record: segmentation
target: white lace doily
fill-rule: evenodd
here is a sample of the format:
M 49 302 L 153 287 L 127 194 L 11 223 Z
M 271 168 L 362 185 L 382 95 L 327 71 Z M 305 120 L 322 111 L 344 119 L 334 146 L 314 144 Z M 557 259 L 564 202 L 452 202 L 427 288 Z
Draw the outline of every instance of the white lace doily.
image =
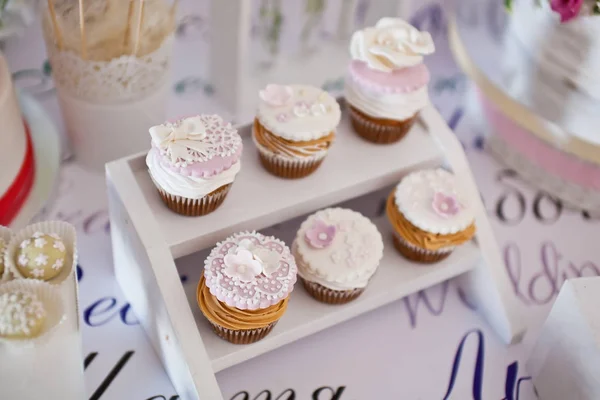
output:
M 103 103 L 107 104 L 131 101 L 142 98 L 152 93 L 162 86 L 167 78 L 170 67 L 170 60 L 173 37 L 171 35 L 165 39 L 162 45 L 154 52 L 141 57 L 126 55 L 107 61 L 91 61 L 83 60 L 79 55 L 69 51 L 59 51 L 53 42 L 47 41 L 47 48 L 55 85 L 63 90 L 80 99 L 96 103 Z

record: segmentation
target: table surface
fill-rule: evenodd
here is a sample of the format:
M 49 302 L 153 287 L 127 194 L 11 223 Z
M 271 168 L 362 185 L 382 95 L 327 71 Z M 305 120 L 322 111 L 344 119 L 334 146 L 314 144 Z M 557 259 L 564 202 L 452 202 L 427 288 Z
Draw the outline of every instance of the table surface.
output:
M 444 7 L 427 1 L 416 8 L 411 22 L 433 34 L 437 50 L 427 61 L 433 77 L 430 87 L 432 100 L 463 142 L 503 253 L 514 293 L 529 324 L 529 331 L 522 343 L 508 347 L 499 340 L 474 310 L 478 305 L 470 303 L 451 280 L 237 366 L 220 371 L 216 376 L 227 400 L 279 398 L 284 399 L 457 399 L 536 399 L 524 362 L 564 279 L 600 274 L 600 252 L 596 243 L 600 216 L 566 209 L 557 201 L 523 183 L 515 173 L 502 167 L 484 151 L 485 131 L 465 77 L 454 64 L 446 39 L 446 21 Z M 80 286 L 86 383 L 89 399 L 176 399 L 176 393 L 113 278 L 104 176 L 82 170 L 76 163 L 65 163 L 62 169 L 56 197 L 38 218 L 67 220 L 77 227 L 80 258 Z M 177 37 L 174 93 L 169 111 L 172 116 L 201 110 L 230 116 L 212 101 L 210 85 L 205 72 L 207 1 L 182 1 L 182 18 Z M 58 108 L 51 81 L 46 75 L 44 50 L 38 29 L 30 29 L 24 37 L 7 42 L 6 52 L 19 86 L 28 86 L 62 129 Z M 376 193 L 368 202 L 374 213 L 380 212 L 384 194 Z M 288 225 L 274 226 L 285 236 L 290 234 Z M 184 281 L 194 274 L 182 267 L 180 272 Z M 30 51 L 20 51 L 25 44 Z

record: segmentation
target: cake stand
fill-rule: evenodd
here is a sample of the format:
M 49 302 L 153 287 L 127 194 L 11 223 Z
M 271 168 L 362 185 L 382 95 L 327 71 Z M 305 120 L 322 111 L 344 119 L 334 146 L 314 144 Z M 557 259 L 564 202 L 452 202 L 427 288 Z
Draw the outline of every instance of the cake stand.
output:
M 143 153 L 107 164 L 108 193 L 115 276 L 146 332 L 182 400 L 222 400 L 215 373 L 353 318 L 423 289 L 455 277 L 467 296 L 478 305 L 478 310 L 505 343 L 515 343 L 522 339 L 525 326 L 504 267 L 501 254 L 461 144 L 437 111 L 431 105 L 420 113 L 418 121 L 403 141 L 385 146 L 365 142 L 352 130 L 346 110 L 336 133 L 338 139 L 321 167 L 309 177 L 297 180 L 285 180 L 268 174 L 260 165 L 256 149 L 250 137 L 252 124 L 239 126 L 238 130 L 244 139 L 243 166 L 223 205 L 213 213 L 197 218 L 181 216 L 164 207 L 148 173 Z M 431 266 L 423 266 L 404 260 L 393 248 L 391 227 L 385 217 L 373 219 L 384 239 L 384 255 L 377 272 L 363 295 L 346 305 L 334 306 L 316 302 L 299 286 L 293 291 L 287 311 L 270 334 L 259 342 L 248 345 L 237 345 L 226 342 L 217 337 L 199 311 L 195 297 L 195 281 L 188 285 L 181 281 L 178 268 L 189 259 L 199 274 L 205 257 L 202 252 L 235 232 L 250 230 L 261 230 L 285 221 L 380 190 L 387 191 L 410 171 L 438 166 L 450 168 L 463 183 L 476 216 L 476 239 L 458 248 L 449 258 Z
M 513 46 L 511 34 L 507 34 L 511 17 L 504 8 L 504 3 L 499 0 L 462 0 L 457 6 L 449 22 L 449 41 L 457 63 L 477 86 L 483 111 L 491 134 L 486 142 L 487 149 L 502 162 L 519 173 L 531 184 L 561 199 L 566 205 L 590 211 L 600 211 L 600 143 L 567 132 L 555 115 L 508 90 L 512 81 L 520 78 L 521 68 L 505 62 L 506 49 L 509 45 L 522 66 L 533 62 L 529 55 L 518 53 L 519 46 Z
M 34 149 L 35 165 L 35 176 L 33 185 L 28 197 L 21 209 L 11 222 L 10 227 L 16 230 L 25 226 L 42 210 L 52 196 L 54 187 L 58 176 L 60 164 L 60 139 L 59 134 L 51 118 L 31 95 L 19 92 L 19 102 L 22 113 L 29 126 Z

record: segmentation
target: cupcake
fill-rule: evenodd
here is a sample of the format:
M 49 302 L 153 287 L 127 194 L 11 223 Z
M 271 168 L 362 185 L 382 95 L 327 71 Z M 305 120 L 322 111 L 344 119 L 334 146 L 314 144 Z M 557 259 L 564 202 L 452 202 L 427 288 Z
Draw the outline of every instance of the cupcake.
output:
M 295 261 L 288 247 L 280 240 L 273 237 L 268 237 L 256 232 L 242 232 L 234 235 L 217 244 L 205 261 L 204 273 L 199 282 L 197 290 L 197 299 L 200 309 L 212 326 L 215 333 L 220 337 L 234 344 L 246 344 L 255 342 L 263 338 L 270 332 L 286 310 L 290 293 L 296 280 L 297 269 Z
M 236 129 L 216 115 L 199 115 L 152 127 L 149 131 L 152 138 L 152 148 L 146 158 L 149 173 L 164 203 L 176 213 L 188 216 L 196 216 L 205 215 L 213 211 L 221 205 L 241 167 L 242 141 Z
M 30 238 L 23 240 L 20 244 L 15 256 L 15 266 L 22 277 L 48 281 L 60 274 L 67 264 L 67 256 L 66 247 L 62 239 L 56 234 L 47 234 L 37 231 Z
M 302 178 L 314 172 L 321 164 L 334 140 L 336 128 L 340 122 L 341 114 L 340 107 L 334 98 L 326 92 L 318 88 L 304 85 L 294 85 L 286 86 L 270 84 L 264 90 L 260 91 L 260 101 L 253 129 L 253 139 L 258 149 L 261 162 L 266 170 L 277 176 L 285 178 Z
M 434 44 L 429 33 L 421 32 L 403 20 L 396 18 L 383 18 L 374 26 L 355 32 L 352 37 L 350 47 L 352 60 L 349 66 L 345 86 L 345 98 L 349 106 L 352 124 L 355 131 L 366 140 L 381 144 L 397 142 L 404 137 L 415 121 L 420 110 L 429 104 L 427 85 L 430 77 L 428 69 L 423 63 L 423 56 L 435 52 Z
M 370 220 L 359 213 L 348 209 L 332 208 L 319 211 L 308 218 L 301 226 L 292 247 L 292 251 L 296 259 L 298 267 L 298 273 L 306 290 L 316 299 L 322 302 L 332 304 L 344 304 L 358 297 L 365 289 L 370 279 L 376 271 L 383 255 L 383 244 L 381 235 L 375 226 Z
M 441 169 L 418 171 L 410 174 L 401 181 L 388 197 L 386 210 L 388 218 L 395 230 L 394 241 L 395 247 L 405 257 L 410 260 L 425 263 L 432 263 L 446 258 L 458 246 L 472 239 L 475 233 L 474 215 L 465 194 L 461 190 L 455 177 L 451 172 Z

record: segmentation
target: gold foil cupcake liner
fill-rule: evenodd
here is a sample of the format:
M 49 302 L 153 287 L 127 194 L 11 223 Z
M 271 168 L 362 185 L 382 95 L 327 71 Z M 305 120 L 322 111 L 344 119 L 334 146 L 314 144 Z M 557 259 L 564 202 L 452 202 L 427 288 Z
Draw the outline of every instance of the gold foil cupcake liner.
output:
M 210 322 L 213 328 L 213 331 L 221 338 L 233 344 L 247 344 L 254 343 L 262 339 L 268 335 L 279 321 L 275 321 L 264 327 L 260 328 L 245 330 L 232 330 Z
M 280 157 L 257 145 L 259 152 L 259 158 L 262 165 L 267 171 L 276 176 L 288 179 L 298 179 L 311 175 L 322 163 L 326 154 L 316 158 L 296 159 L 288 159 Z
M 4 265 L 4 269 L 0 275 L 0 283 L 3 282 L 8 281 L 10 277 L 10 273 L 8 272 L 8 268 L 6 265 L 5 255 L 8 244 L 9 244 L 13 234 L 12 230 L 10 228 L 0 225 L 0 237 L 5 243 L 5 252 L 0 254 L 0 258 L 2 258 Z
M 327 288 L 317 283 L 311 282 L 301 278 L 304 287 L 311 296 L 317 300 L 324 303 L 336 305 L 345 304 L 359 297 L 364 292 L 365 288 L 358 288 L 347 290 L 335 290 Z
M 9 243 L 5 255 L 5 265 L 9 271 L 10 275 L 6 277 L 7 280 L 16 279 L 22 279 L 38 281 L 38 279 L 25 277 L 21 274 L 16 265 L 16 256 L 20 244 L 25 240 L 30 238 L 37 232 L 41 232 L 45 234 L 57 234 L 65 244 L 66 252 L 66 261 L 63 268 L 57 276 L 47 281 L 49 284 L 62 286 L 63 284 L 72 285 L 72 278 L 76 271 L 78 257 L 76 243 L 76 230 L 71 224 L 61 221 L 46 221 L 30 225 L 15 233 Z
M 438 262 L 448 257 L 452 252 L 454 248 L 447 248 L 434 251 L 419 248 L 412 245 L 399 236 L 396 232 L 393 237 L 394 246 L 402 256 L 409 260 L 425 264 L 429 264 Z
M 65 309 L 59 288 L 54 285 L 42 281 L 30 279 L 21 279 L 0 284 L 0 295 L 7 293 L 18 291 L 23 291 L 33 293 L 43 305 L 46 312 L 46 316 L 40 334 L 35 337 L 14 339 L 0 336 L 0 343 L 7 345 L 12 350 L 18 351 L 20 348 L 36 346 L 42 345 L 52 338 L 59 327 L 66 319 Z
M 199 199 L 191 199 L 180 196 L 173 195 L 165 191 L 158 185 L 156 185 L 158 191 L 163 201 L 168 208 L 181 215 L 188 216 L 201 216 L 206 215 L 216 210 L 224 201 L 226 196 L 230 189 L 232 183 L 220 187 Z
M 372 118 L 363 113 L 351 106 L 349 106 L 351 121 L 354 131 L 363 138 L 373 143 L 380 144 L 390 144 L 400 141 L 409 132 L 417 118 L 418 113 L 407 119 L 399 121 L 378 119 Z

